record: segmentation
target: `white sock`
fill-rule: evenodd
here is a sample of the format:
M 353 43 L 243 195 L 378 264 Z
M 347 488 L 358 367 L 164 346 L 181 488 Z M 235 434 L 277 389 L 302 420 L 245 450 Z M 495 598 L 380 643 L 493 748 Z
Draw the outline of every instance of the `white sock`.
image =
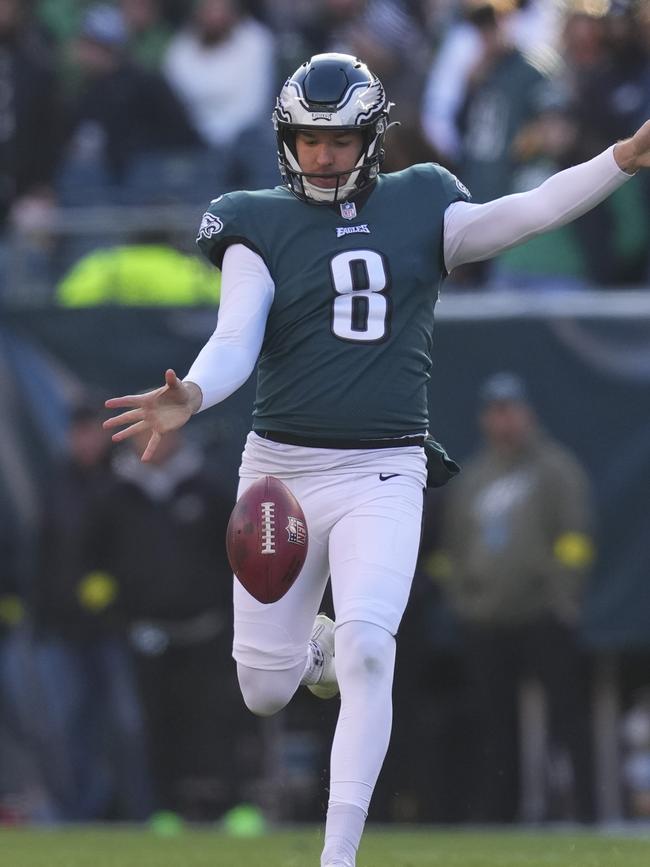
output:
M 321 867 L 333 867 L 333 865 L 349 867 L 354 867 L 357 853 L 367 814 L 359 806 L 348 804 L 330 804 L 327 815 L 325 835 L 325 846 L 321 858 Z
M 337 676 L 341 694 L 341 706 L 332 748 L 330 779 L 330 799 L 323 856 L 336 851 L 343 845 L 352 866 L 360 840 L 371 797 L 388 747 L 392 722 L 392 686 L 395 656 L 395 639 L 388 631 L 376 625 L 359 621 L 341 623 L 337 628 Z M 321 863 L 325 866 L 329 862 L 323 858 Z M 329 863 L 338 864 L 335 859 Z
M 311 685 L 319 682 L 322 675 L 324 664 L 324 656 L 322 651 L 317 642 L 310 640 L 308 645 L 305 669 L 301 681 L 301 685 Z

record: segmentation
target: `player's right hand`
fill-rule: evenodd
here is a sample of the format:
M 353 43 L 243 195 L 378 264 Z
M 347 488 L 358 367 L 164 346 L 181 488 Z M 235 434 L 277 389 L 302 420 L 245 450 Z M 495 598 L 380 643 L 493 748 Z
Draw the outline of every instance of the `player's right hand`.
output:
M 110 409 L 129 408 L 125 411 L 103 422 L 104 429 L 123 428 L 112 435 L 112 441 L 119 442 L 145 432 L 150 432 L 149 441 L 142 455 L 142 461 L 146 462 L 151 460 L 163 435 L 168 432 L 182 427 L 199 407 L 201 402 L 201 391 L 194 383 L 183 383 L 171 368 L 165 372 L 165 384 L 157 389 L 141 394 L 112 398 L 105 401 L 105 406 Z

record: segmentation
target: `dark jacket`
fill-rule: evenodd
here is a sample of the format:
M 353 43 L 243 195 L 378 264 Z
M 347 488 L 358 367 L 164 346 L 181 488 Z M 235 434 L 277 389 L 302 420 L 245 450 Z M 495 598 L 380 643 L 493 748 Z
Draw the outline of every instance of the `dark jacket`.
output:
M 591 563 L 591 496 L 586 475 L 574 456 L 559 444 L 541 435 L 533 437 L 526 447 L 507 459 L 487 447 L 466 464 L 462 474 L 450 489 L 444 520 L 441 547 L 446 557 L 444 571 L 439 575 L 456 611 L 463 620 L 492 626 L 521 624 L 549 614 L 569 623 L 577 617 L 586 573 Z
M 131 63 L 125 62 L 113 71 L 89 80 L 78 101 L 71 111 L 69 135 L 74 153 L 75 135 L 82 134 L 91 127 L 99 131 L 106 166 L 115 182 L 121 182 L 133 157 L 144 153 L 170 150 L 198 145 L 199 139 L 188 120 L 185 110 L 160 73 L 149 72 Z
M 162 465 L 142 464 L 134 452 L 122 452 L 114 463 L 114 476 L 110 489 L 100 504 L 94 524 L 96 535 L 93 554 L 96 567 L 108 571 L 117 579 L 125 612 L 130 620 L 159 620 L 172 622 L 191 619 L 209 610 L 218 610 L 231 620 L 232 575 L 225 552 L 225 532 L 233 502 L 230 496 L 224 495 L 210 477 L 200 452 L 189 446 L 184 446 Z
M 42 44 L 27 34 L 0 40 L 0 88 L 2 92 L 0 103 L 0 225 L 4 222 L 12 202 L 17 198 L 51 183 L 59 150 L 60 134 L 60 104 L 57 99 L 57 90 L 54 68 Z
M 71 461 L 64 461 L 54 473 L 45 496 L 42 514 L 38 563 L 33 584 L 33 613 L 37 630 L 41 633 L 79 639 L 93 638 L 100 632 L 112 631 L 121 625 L 119 588 L 109 586 L 110 576 L 105 579 L 102 592 L 95 575 L 94 594 L 87 580 L 93 581 L 94 566 L 89 548 L 98 529 L 94 524 L 97 509 L 110 487 L 110 473 L 108 467 L 101 466 L 85 470 Z

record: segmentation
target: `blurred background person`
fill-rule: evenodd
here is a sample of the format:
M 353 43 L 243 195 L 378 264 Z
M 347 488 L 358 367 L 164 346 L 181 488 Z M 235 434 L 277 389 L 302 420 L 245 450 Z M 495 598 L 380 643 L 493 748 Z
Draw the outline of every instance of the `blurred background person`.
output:
M 634 127 L 638 118 L 647 116 L 648 95 L 646 75 L 650 58 L 647 45 L 643 43 L 643 31 L 638 24 L 643 15 L 643 3 L 625 2 L 613 4 L 607 15 L 592 4 L 579 0 L 571 5 L 564 21 L 562 39 L 563 79 L 571 102 L 570 111 L 576 130 L 573 146 L 566 154 L 567 165 L 589 159 L 599 153 L 605 142 L 624 139 Z M 613 287 L 644 281 L 648 249 L 650 245 L 650 219 L 647 203 L 643 198 L 643 186 L 639 184 L 616 195 L 576 222 L 575 229 L 586 265 L 588 279 L 592 285 Z
M 28 817 L 10 799 L 17 778 L 24 769 L 15 758 L 15 743 L 25 742 L 25 708 L 23 700 L 24 691 L 20 682 L 20 644 L 19 631 L 23 628 L 26 612 L 23 589 L 21 593 L 17 576 L 17 557 L 16 544 L 12 541 L 7 522 L 3 521 L 0 531 L 0 631 L 0 825 L 25 821 Z
M 160 74 L 143 69 L 134 62 L 128 51 L 128 33 L 124 17 L 118 9 L 108 4 L 98 4 L 89 8 L 82 20 L 80 32 L 74 43 L 75 57 L 82 75 L 82 88 L 68 108 L 67 143 L 58 183 L 60 194 L 65 204 L 86 205 L 135 201 L 135 194 L 140 204 L 147 204 L 156 187 L 155 179 L 151 178 L 150 189 L 138 185 L 133 175 L 139 167 L 138 160 L 156 166 L 155 157 L 161 153 L 185 153 L 198 145 L 198 137 L 181 104 Z M 156 180 L 164 187 L 165 179 L 162 173 Z
M 87 9 L 96 4 L 98 0 L 35 0 L 34 5 L 37 18 L 53 41 L 58 44 L 74 39 L 79 30 L 81 21 Z
M 537 114 L 544 102 L 548 78 L 515 47 L 502 18 L 491 3 L 476 5 L 469 15 L 469 19 L 479 35 L 480 52 L 468 74 L 463 102 L 458 120 L 461 139 L 459 165 L 460 178 L 472 191 L 473 201 L 481 203 L 506 195 L 512 191 L 512 176 L 516 161 L 511 147 L 519 130 Z
M 543 292 L 587 289 L 590 284 L 590 268 L 579 231 L 573 223 L 547 233 L 500 255 L 495 261 L 489 275 L 488 288 L 492 290 L 504 289 L 513 291 L 532 290 Z M 513 193 L 524 192 L 538 186 L 555 173 L 569 166 L 571 162 L 569 155 L 573 151 L 579 131 L 570 109 L 568 100 L 559 83 L 554 94 L 549 87 L 546 103 L 535 118 L 521 128 L 512 144 L 512 150 L 517 162 L 512 178 Z
M 445 81 L 449 81 L 446 66 L 442 82 L 435 72 L 430 78 L 423 113 L 423 125 L 432 143 L 454 160 L 459 179 L 471 190 L 473 201 L 480 203 L 495 199 L 513 192 L 513 178 L 518 162 L 513 145 L 521 129 L 538 115 L 549 99 L 549 76 L 543 66 L 517 48 L 506 23 L 515 3 L 486 2 L 471 2 L 465 7 L 466 25 L 458 31 L 458 38 L 469 42 L 473 49 L 460 55 L 472 59 L 459 69 L 459 76 L 445 93 Z M 469 284 L 471 289 L 484 284 L 494 266 L 478 263 L 455 271 L 451 284 Z M 433 99 L 442 99 L 442 116 L 438 115 Z M 458 81 L 462 82 L 462 90 L 458 91 Z
M 0 303 L 9 281 L 8 270 L 12 265 L 7 233 L 13 228 L 20 228 L 28 237 L 26 255 L 29 260 L 29 279 L 43 281 L 46 276 L 46 264 L 39 230 L 54 206 L 53 180 L 60 141 L 60 106 L 55 69 L 48 48 L 33 24 L 29 8 L 18 0 L 0 0 Z
M 645 117 L 650 116 L 650 5 L 639 2 L 636 10 L 635 27 L 645 55 L 645 68 L 643 78 L 643 87 L 644 99 L 640 116 Z M 644 214 L 646 219 L 650 219 L 650 180 L 645 176 L 642 181 L 644 200 Z M 650 244 L 648 250 L 646 261 L 645 280 L 650 282 Z
M 457 166 L 461 157 L 461 138 L 457 123 L 471 71 L 480 59 L 482 52 L 481 34 L 477 24 L 485 15 L 485 10 L 490 6 L 499 17 L 512 45 L 523 52 L 532 52 L 538 56 L 551 56 L 557 44 L 561 6 L 555 3 L 549 3 L 544 0 L 463 0 L 451 4 L 455 11 L 455 16 L 448 11 L 446 25 L 438 36 L 438 44 L 429 70 L 421 107 L 423 129 L 429 142 L 445 165 Z M 434 3 L 434 10 L 440 4 Z
M 169 42 L 174 31 L 164 16 L 161 0 L 120 0 L 119 6 L 122 12 L 128 33 L 128 47 L 132 57 L 143 68 L 154 70 L 159 70 Z
M 384 171 L 397 171 L 416 162 L 431 160 L 431 150 L 424 138 L 420 128 L 419 108 L 426 72 L 430 59 L 430 50 L 424 30 L 425 18 L 420 4 L 393 0 L 320 0 L 312 9 L 311 19 L 304 21 L 300 44 L 304 56 L 295 59 L 293 70 L 307 56 L 324 52 L 339 52 L 361 57 L 381 80 L 386 90 L 400 107 L 400 123 L 390 134 L 390 145 L 384 165 Z
M 33 588 L 34 646 L 35 665 L 47 723 L 47 739 L 40 749 L 52 758 L 47 763 L 59 767 L 56 780 L 48 779 L 60 818 L 70 822 L 115 818 L 142 822 L 152 811 L 152 790 L 145 745 L 143 718 L 126 631 L 121 588 L 113 575 L 93 567 L 90 539 L 102 529 L 93 524 L 96 503 L 101 501 L 110 486 L 110 442 L 102 428 L 101 402 L 86 398 L 71 408 L 67 451 L 50 477 L 42 509 L 39 560 Z
M 219 302 L 220 272 L 216 274 L 200 258 L 177 249 L 170 234 L 159 229 L 136 233 L 130 243 L 91 251 L 76 262 L 58 284 L 56 291 L 56 302 L 67 307 L 85 307 L 109 304 L 141 306 L 174 306 L 215 305 Z
M 230 491 L 224 493 L 201 448 L 175 432 L 149 465 L 139 461 L 147 439 L 116 453 L 113 465 L 114 477 L 110 489 L 98 504 L 95 519 L 94 562 L 114 576 L 121 590 L 123 608 L 128 618 L 131 642 L 136 658 L 139 688 L 144 702 L 151 766 L 154 774 L 154 809 L 177 812 L 189 820 L 215 819 L 240 799 L 240 789 L 246 786 L 236 747 L 237 737 L 250 728 L 231 664 L 231 571 L 226 558 L 224 540 L 232 503 Z
M 188 25 L 172 38 L 164 58 L 163 67 L 167 80 L 185 107 L 216 167 L 221 169 L 220 185 L 214 185 L 207 176 L 204 181 L 207 198 L 240 186 L 251 188 L 274 186 L 277 181 L 277 169 L 273 158 L 272 129 L 268 119 L 272 109 L 276 77 L 274 36 L 265 26 L 247 14 L 239 0 L 195 0 Z M 271 142 L 271 158 L 265 158 L 263 143 Z
M 577 636 L 586 577 L 593 557 L 591 495 L 585 472 L 574 457 L 540 428 L 520 377 L 506 372 L 491 376 L 480 391 L 480 426 L 485 442 L 483 449 L 466 463 L 460 476 L 450 488 L 446 502 L 437 563 L 438 577 L 458 619 L 472 725 L 474 779 L 470 790 L 477 821 L 510 822 L 520 818 L 518 693 L 524 678 L 535 677 L 543 684 L 548 711 L 550 744 L 567 753 L 572 771 L 573 802 L 570 815 L 544 817 L 594 821 L 595 814 L 587 671 Z
M 349 53 L 362 58 L 378 76 L 396 104 L 400 106 L 400 124 L 391 133 L 390 147 L 383 167 L 386 172 L 401 170 L 417 162 L 425 162 L 431 160 L 431 152 L 421 131 L 419 110 L 430 53 L 422 29 L 422 22 L 416 15 L 417 9 L 414 4 L 395 3 L 390 0 L 369 0 L 359 21 L 350 30 L 348 37 Z

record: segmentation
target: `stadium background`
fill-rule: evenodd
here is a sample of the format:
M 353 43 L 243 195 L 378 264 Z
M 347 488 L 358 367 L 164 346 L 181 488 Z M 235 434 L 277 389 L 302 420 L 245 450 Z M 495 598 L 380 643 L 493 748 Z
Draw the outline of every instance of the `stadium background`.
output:
M 435 158 L 464 176 L 481 162 L 463 137 L 471 87 L 446 116 L 431 99 L 465 74 L 453 50 L 481 52 L 471 41 L 488 5 L 551 89 L 538 104 L 521 106 L 525 119 L 511 135 L 500 194 L 521 188 L 524 165 L 532 178 L 591 155 L 634 129 L 650 112 L 650 19 L 644 2 L 383 2 L 198 2 L 193 7 L 213 7 L 217 30 L 225 6 L 238 18 L 216 46 L 246 25 L 250 55 L 233 52 L 217 67 L 236 102 L 249 102 L 253 114 L 241 121 L 229 101 L 219 113 L 217 92 L 204 117 L 182 75 L 212 68 L 200 52 L 178 43 L 190 18 L 186 3 L 123 2 L 124 22 L 94 4 L 59 0 L 15 4 L 5 0 L 0 5 L 0 69 L 9 95 L 0 107 L 3 212 L 0 287 L 0 548 L 4 553 L 0 582 L 0 823 L 57 821 L 62 818 L 47 768 L 48 712 L 34 659 L 33 585 L 40 582 L 39 523 L 54 468 L 66 452 L 71 414 L 80 402 L 152 386 L 168 365 L 183 372 L 214 326 L 218 296 L 217 275 L 198 270 L 183 282 L 199 219 L 208 199 L 228 189 L 275 184 L 274 145 L 268 119 L 276 87 L 303 57 L 320 50 L 345 49 L 375 61 L 402 122 L 390 144 L 388 169 Z M 648 819 L 650 747 L 650 620 L 648 504 L 650 469 L 650 293 L 650 201 L 648 179 L 639 179 L 592 218 L 554 238 L 556 256 L 543 247 L 489 269 L 473 269 L 448 281 L 439 308 L 431 402 L 433 431 L 461 463 L 477 447 L 476 390 L 489 373 L 507 368 L 523 375 L 544 425 L 580 457 L 594 482 L 598 552 L 580 628 L 590 665 L 599 819 Z M 463 738 L 454 729 L 458 709 L 455 685 L 457 641 L 453 621 L 423 564 L 416 577 L 414 605 L 402 629 L 393 745 L 377 794 L 373 818 L 388 821 L 465 821 L 468 817 Z M 272 820 L 301 821 L 321 818 L 323 773 L 336 709 L 300 698 L 276 720 L 257 723 L 215 712 L 214 737 L 218 751 L 235 755 L 236 790 L 211 779 L 186 804 L 187 818 L 216 819 L 240 801 L 253 802 Z M 546 751 L 543 707 L 532 683 L 521 700 L 528 709 L 521 820 L 571 819 L 571 783 Z M 193 422 L 187 435 L 205 450 L 225 501 L 234 494 L 238 458 L 249 421 L 252 382 L 230 399 Z M 98 99 L 121 81 L 144 88 L 143 107 L 165 86 L 176 96 L 148 126 L 114 105 L 105 114 L 83 95 L 90 87 Z M 136 57 L 149 75 L 102 81 L 97 62 L 82 59 L 78 47 L 90 45 L 110 58 Z M 106 795 L 95 819 L 128 819 L 118 786 L 103 762 Z M 148 264 L 149 283 L 116 265 L 126 246 Z M 152 249 L 183 252 L 177 272 L 146 256 Z M 136 34 L 134 22 L 142 8 L 153 16 Z M 182 71 L 170 61 L 175 46 L 188 65 Z M 176 119 L 177 134 L 159 135 Z M 235 92 L 243 78 L 249 91 Z

